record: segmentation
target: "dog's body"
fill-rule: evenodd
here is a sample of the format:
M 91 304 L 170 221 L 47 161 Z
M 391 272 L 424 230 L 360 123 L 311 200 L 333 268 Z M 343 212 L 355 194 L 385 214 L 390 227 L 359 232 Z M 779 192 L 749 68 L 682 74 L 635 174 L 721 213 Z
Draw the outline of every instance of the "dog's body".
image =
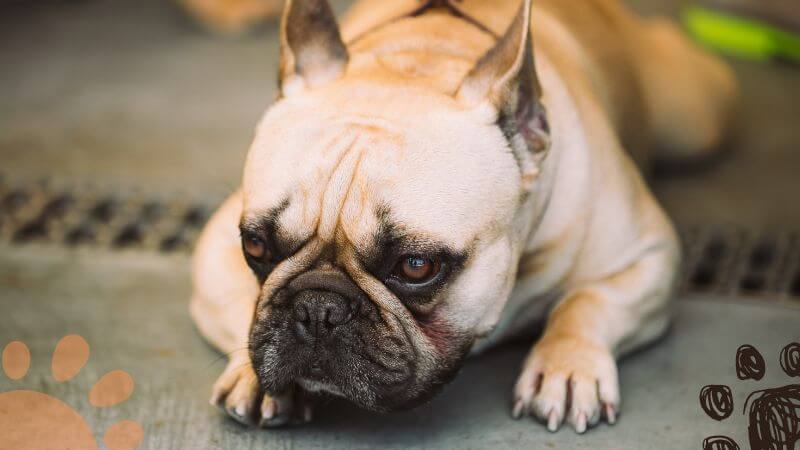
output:
M 530 13 L 515 0 L 481 1 L 362 0 L 353 6 L 340 31 L 347 50 L 329 44 L 339 39 L 317 10 L 304 30 L 322 26 L 321 39 L 292 34 L 293 21 L 304 22 L 302 11 L 285 13 L 283 31 L 282 92 L 285 98 L 266 114 L 248 158 L 243 189 L 232 195 L 212 218 L 197 245 L 194 268 L 193 316 L 203 334 L 231 359 L 211 398 L 240 420 L 260 419 L 265 425 L 284 421 L 291 412 L 309 415 L 289 386 L 341 395 L 372 409 L 403 408 L 427 397 L 455 371 L 465 350 L 479 351 L 512 335 L 529 332 L 546 317 L 545 331 L 527 359 L 514 391 L 513 415 L 534 414 L 555 431 L 565 418 L 580 433 L 603 417 L 613 424 L 620 401 L 615 358 L 657 337 L 668 326 L 670 297 L 680 259 L 676 234 L 636 170 L 654 158 L 677 158 L 707 154 L 720 142 L 735 95 L 735 82 L 726 67 L 698 50 L 667 22 L 642 22 L 612 0 L 584 0 L 579 6 L 557 0 L 538 0 Z M 337 367 L 320 353 L 325 370 L 343 371 L 371 386 L 353 386 L 331 374 L 315 378 L 281 352 L 288 335 L 271 332 L 283 303 L 282 289 L 309 271 L 349 280 L 340 296 L 370 299 L 373 318 L 388 327 L 359 345 L 395 346 L 369 355 L 383 366 L 400 364 L 395 353 L 411 352 L 415 359 L 400 367 L 410 398 L 398 398 L 383 387 L 391 377 L 374 375 L 356 362 Z M 451 278 L 430 294 L 435 299 L 413 307 L 392 287 L 389 294 L 363 255 L 373 252 L 368 241 L 388 228 L 402 236 L 418 230 L 455 250 L 441 262 Z M 258 217 L 268 217 L 301 244 L 264 274 L 243 256 L 240 234 Z M 289 376 L 277 365 L 292 365 L 292 374 L 283 385 L 271 380 Z M 533 56 L 525 52 L 527 30 L 532 30 Z M 315 290 L 323 289 L 318 282 L 302 280 Z M 310 288 L 293 287 L 298 298 Z M 497 153 L 485 154 L 478 148 L 497 148 Z

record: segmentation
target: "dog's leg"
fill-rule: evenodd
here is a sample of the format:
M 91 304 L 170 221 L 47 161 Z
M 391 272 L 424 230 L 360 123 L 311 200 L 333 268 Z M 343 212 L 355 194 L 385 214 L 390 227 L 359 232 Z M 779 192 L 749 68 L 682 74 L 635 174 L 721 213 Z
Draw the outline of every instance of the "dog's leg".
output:
M 722 60 L 704 51 L 695 44 L 670 21 L 663 19 L 646 20 L 638 35 L 644 38 L 631 39 L 640 74 L 658 151 L 655 155 L 656 159 L 665 162 L 702 160 L 719 150 L 734 115 L 738 94 L 736 79 L 732 71 Z
M 179 0 L 183 7 L 202 24 L 216 32 L 226 34 L 237 34 L 242 33 L 268 19 L 278 17 L 284 2 L 281 0 Z
M 224 409 L 231 417 L 243 423 L 270 426 L 286 424 L 295 414 L 293 396 L 289 394 L 276 399 L 263 394 L 251 364 L 247 348 L 248 335 L 255 305 L 260 289 L 257 280 L 247 265 L 242 254 L 238 225 L 241 217 L 242 201 L 241 192 L 236 192 L 230 196 L 209 221 L 199 239 L 195 250 L 192 273 L 194 290 L 190 306 L 191 314 L 200 332 L 213 345 L 229 357 L 228 365 L 212 388 L 211 403 Z M 304 404 L 302 418 L 308 418 L 310 412 Z
M 669 238 L 661 245 L 651 247 L 636 263 L 613 275 L 597 282 L 585 284 L 571 291 L 553 309 L 542 337 L 529 354 L 515 388 L 513 414 L 517 418 L 525 414 L 532 414 L 547 424 L 549 430 L 556 431 L 565 418 L 579 434 L 605 417 L 610 425 L 615 422 L 620 402 L 620 395 L 615 358 L 654 339 L 666 329 L 669 319 L 668 301 L 672 289 L 679 253 L 675 239 Z

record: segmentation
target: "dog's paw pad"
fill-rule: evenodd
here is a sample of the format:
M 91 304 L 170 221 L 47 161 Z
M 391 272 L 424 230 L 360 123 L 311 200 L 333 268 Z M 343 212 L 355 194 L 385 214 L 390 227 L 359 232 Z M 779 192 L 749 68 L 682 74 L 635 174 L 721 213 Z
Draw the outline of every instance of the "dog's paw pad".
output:
M 19 380 L 25 377 L 29 369 L 31 357 L 29 349 L 23 342 L 18 341 L 14 341 L 5 346 L 2 356 L 2 362 L 3 370 L 7 377 L 13 380 Z
M 133 392 L 134 388 L 134 380 L 127 372 L 120 370 L 114 370 L 106 374 L 98 380 L 92 388 L 89 394 L 89 400 L 92 405 L 99 408 L 103 408 L 113 406 L 127 400 Z
M 61 382 L 69 380 L 79 373 L 80 371 L 88 361 L 90 352 L 89 346 L 85 339 L 77 335 L 69 335 L 61 339 L 58 343 L 54 351 L 51 364 L 51 371 L 55 379 Z
M 135 449 L 142 441 L 144 436 L 144 432 L 142 428 L 138 423 L 128 420 L 123 420 L 111 426 L 104 435 L 103 441 L 107 448 L 111 450 L 128 450 Z

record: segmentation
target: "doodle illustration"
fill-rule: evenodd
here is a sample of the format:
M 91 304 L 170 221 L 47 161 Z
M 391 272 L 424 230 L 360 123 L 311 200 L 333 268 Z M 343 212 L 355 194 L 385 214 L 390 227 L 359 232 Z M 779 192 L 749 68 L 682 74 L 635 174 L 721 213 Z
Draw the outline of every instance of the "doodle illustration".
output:
M 98 445 L 88 424 L 73 408 L 58 399 L 40 392 L 20 389 L 0 393 L 0 448 L 7 449 L 28 450 L 54 448 L 97 449 Z M 79 335 L 69 335 L 60 340 L 53 353 L 51 364 L 52 377 L 59 382 L 68 381 L 78 374 L 89 359 L 89 344 Z M 128 399 L 133 392 L 134 382 L 129 374 L 121 370 L 114 370 L 106 374 L 95 383 L 88 395 L 89 403 L 98 409 L 116 405 Z M 108 428 L 102 441 L 109 450 L 132 450 L 139 446 L 144 436 L 143 430 L 138 423 L 124 419 Z M 22 381 L 30 368 L 30 351 L 23 342 L 15 341 L 7 344 L 2 354 L 2 365 L 5 375 L 11 380 Z
M 750 394 L 743 406 L 743 412 L 748 418 L 747 431 L 751 450 L 797 450 L 800 445 L 800 384 L 791 384 L 786 386 L 759 390 Z M 701 408 L 711 418 L 718 421 L 727 419 L 735 408 L 730 387 L 723 385 L 707 385 L 701 389 L 699 397 Z M 739 380 L 762 380 L 766 370 L 766 363 L 759 351 L 750 345 L 742 345 L 736 352 L 736 375 Z M 800 377 L 800 343 L 790 343 L 780 351 L 779 360 L 783 372 L 790 377 Z M 703 450 L 740 450 L 739 444 L 727 436 L 711 436 L 704 440 L 702 446 Z

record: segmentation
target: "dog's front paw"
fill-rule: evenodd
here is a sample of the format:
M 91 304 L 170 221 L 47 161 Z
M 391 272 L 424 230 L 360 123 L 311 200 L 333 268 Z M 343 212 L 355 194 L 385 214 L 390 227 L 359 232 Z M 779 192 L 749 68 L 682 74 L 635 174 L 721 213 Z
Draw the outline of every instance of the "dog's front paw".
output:
M 585 432 L 587 428 L 596 424 L 603 418 L 610 424 L 615 423 L 620 400 L 616 362 L 610 351 L 585 339 L 571 336 L 546 336 L 536 345 L 527 359 L 522 373 L 516 383 L 512 416 L 518 418 L 530 414 L 543 421 L 551 432 L 556 432 L 565 419 L 579 433 Z
M 246 425 L 256 425 L 263 428 L 280 426 L 296 422 L 307 422 L 311 420 L 311 406 L 292 392 L 278 396 L 270 396 L 263 393 L 251 364 L 247 362 L 232 361 L 215 383 L 212 389 L 211 404 L 219 407 L 235 420 Z

